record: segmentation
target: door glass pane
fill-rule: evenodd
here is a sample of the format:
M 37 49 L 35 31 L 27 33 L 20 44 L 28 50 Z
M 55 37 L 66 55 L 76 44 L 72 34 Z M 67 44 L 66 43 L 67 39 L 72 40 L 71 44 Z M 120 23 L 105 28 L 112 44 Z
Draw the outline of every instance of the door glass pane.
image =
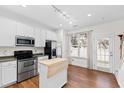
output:
M 97 65 L 98 67 L 102 67 L 106 68 L 110 65 L 109 62 L 109 38 L 105 38 L 97 40 Z

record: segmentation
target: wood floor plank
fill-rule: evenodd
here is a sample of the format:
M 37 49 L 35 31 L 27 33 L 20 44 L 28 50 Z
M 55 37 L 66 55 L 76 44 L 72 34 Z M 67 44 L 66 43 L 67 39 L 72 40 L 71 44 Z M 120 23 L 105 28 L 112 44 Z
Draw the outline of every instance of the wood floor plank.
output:
M 119 88 L 119 86 L 114 75 L 110 73 L 103 72 L 94 70 L 89 70 L 89 69 L 76 66 L 69 65 L 68 72 L 68 81 L 66 85 L 62 87 L 65 88 Z M 15 84 L 8 87 L 9 88 L 38 88 L 39 86 L 39 77 L 37 76 L 35 77 L 34 77 L 30 79 L 24 81 L 20 83 Z

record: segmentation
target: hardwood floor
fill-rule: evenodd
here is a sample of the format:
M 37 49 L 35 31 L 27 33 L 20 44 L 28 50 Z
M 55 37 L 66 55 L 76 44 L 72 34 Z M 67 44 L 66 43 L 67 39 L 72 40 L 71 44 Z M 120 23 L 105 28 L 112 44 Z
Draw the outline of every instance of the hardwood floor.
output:
M 68 72 L 68 83 L 63 87 L 66 88 L 118 88 L 119 86 L 116 80 L 114 75 L 109 73 L 102 72 L 93 70 L 90 70 L 88 69 L 75 66 L 69 65 Z M 38 76 L 34 77 L 30 79 L 24 81 L 20 83 L 9 86 L 8 88 L 38 88 L 39 86 Z
M 109 73 L 99 71 L 93 70 L 88 69 L 75 66 L 69 66 L 68 73 L 68 83 L 63 87 L 67 88 L 65 87 L 70 88 L 118 88 L 119 86 L 114 75 Z

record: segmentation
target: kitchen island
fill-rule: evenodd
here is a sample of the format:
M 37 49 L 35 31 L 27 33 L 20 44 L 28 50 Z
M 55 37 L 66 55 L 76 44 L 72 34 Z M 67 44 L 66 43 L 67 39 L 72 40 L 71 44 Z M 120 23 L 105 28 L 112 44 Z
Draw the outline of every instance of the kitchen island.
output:
M 41 61 L 39 62 L 40 66 L 40 71 L 39 76 L 40 74 L 39 81 L 39 87 L 42 88 L 60 88 L 66 84 L 67 82 L 67 72 L 68 64 L 68 60 L 64 58 L 57 58 L 48 60 Z

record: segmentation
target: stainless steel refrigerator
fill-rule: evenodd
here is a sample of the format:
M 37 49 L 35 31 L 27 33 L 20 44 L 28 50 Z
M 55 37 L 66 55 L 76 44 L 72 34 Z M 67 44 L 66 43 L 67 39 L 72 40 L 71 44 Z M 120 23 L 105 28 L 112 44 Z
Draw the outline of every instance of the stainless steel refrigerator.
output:
M 57 42 L 55 41 L 47 40 L 45 43 L 44 53 L 46 56 L 47 54 L 49 59 L 56 58 L 57 56 L 57 52 L 56 54 L 57 50 Z

